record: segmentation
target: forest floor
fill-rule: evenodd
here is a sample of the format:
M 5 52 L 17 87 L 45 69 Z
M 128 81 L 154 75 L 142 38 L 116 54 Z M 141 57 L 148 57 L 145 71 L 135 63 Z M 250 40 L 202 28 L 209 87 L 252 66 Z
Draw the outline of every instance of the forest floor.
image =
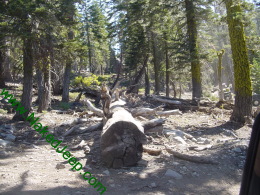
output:
M 243 126 L 237 123 L 229 122 L 231 111 L 217 108 L 210 112 L 188 111 L 179 116 L 171 116 L 166 118 L 164 129 L 179 130 L 190 134 L 199 142 L 195 143 L 187 139 L 184 143 L 163 135 L 150 135 L 147 146 L 163 150 L 160 155 L 154 156 L 144 153 L 142 159 L 137 166 L 121 169 L 108 169 L 101 164 L 99 143 L 101 131 L 95 131 L 79 135 L 70 135 L 64 138 L 63 144 L 69 146 L 69 151 L 80 160 L 87 170 L 93 174 L 108 190 L 103 194 L 112 195 L 187 195 L 205 195 L 209 194 L 224 195 L 235 195 L 239 193 L 241 179 L 252 126 L 248 125 Z M 6 128 L 13 129 L 16 140 L 5 146 L 0 145 L 0 194 L 7 195 L 93 195 L 100 194 L 76 172 L 70 171 L 71 165 L 44 140 L 34 129 L 29 126 L 29 122 L 17 122 L 11 121 L 13 114 L 0 114 L 0 130 Z M 53 131 L 57 138 L 71 127 L 71 122 L 78 117 L 68 114 L 62 114 L 55 112 L 48 112 L 39 114 L 41 124 L 49 126 L 50 131 Z M 216 164 L 202 164 L 176 158 L 165 150 L 165 145 L 169 145 L 178 151 L 193 156 L 202 156 L 212 160 Z M 86 153 L 81 147 L 75 147 L 83 141 L 88 145 L 90 150 Z M 83 125 L 87 126 L 94 123 L 100 119 L 94 117 Z

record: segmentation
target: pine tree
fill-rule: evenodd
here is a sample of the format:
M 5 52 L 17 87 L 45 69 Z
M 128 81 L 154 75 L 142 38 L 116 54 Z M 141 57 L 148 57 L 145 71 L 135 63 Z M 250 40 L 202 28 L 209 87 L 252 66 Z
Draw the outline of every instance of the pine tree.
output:
M 242 17 L 241 0 L 226 0 L 225 3 L 227 11 L 227 19 L 229 30 L 230 41 L 231 45 L 233 61 L 234 65 L 235 90 L 235 106 L 232 114 L 231 119 L 240 122 L 245 122 L 245 116 L 251 116 L 252 108 L 252 90 L 250 74 L 250 67 L 249 63 L 245 37 L 244 28 L 242 21 Z

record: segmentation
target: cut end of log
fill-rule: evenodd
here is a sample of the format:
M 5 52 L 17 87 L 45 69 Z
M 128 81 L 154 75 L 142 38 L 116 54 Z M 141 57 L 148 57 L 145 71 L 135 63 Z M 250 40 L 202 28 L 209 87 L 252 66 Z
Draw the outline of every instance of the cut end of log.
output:
M 130 166 L 135 166 L 142 156 L 143 148 L 143 144 L 146 143 L 146 137 L 143 132 L 143 128 L 139 122 L 133 119 L 130 113 L 123 109 L 120 109 L 114 113 L 112 118 L 108 120 L 106 124 L 103 129 L 101 137 L 101 159 L 104 164 L 109 167 L 116 168 L 120 168 Z

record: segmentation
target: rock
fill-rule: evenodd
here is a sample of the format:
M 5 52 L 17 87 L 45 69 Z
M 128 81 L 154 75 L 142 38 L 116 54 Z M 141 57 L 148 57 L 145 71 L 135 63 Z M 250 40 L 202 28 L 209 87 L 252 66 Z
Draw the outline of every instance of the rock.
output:
M 109 184 L 111 185 L 109 186 L 114 188 L 115 186 L 115 184 Z
M 198 138 L 197 139 L 197 143 L 200 144 L 210 144 L 210 141 L 208 139 L 204 138 L 200 138 L 202 137 Z
M 157 184 L 153 182 L 153 183 L 150 184 L 151 189 L 152 188 L 156 188 L 157 186 Z
M 141 159 L 142 160 L 138 161 L 138 166 L 145 167 L 148 165 L 148 161 Z
M 64 169 L 65 167 L 65 165 L 61 163 L 60 163 L 56 165 L 56 169 Z
M 172 177 L 175 179 L 179 179 L 178 180 L 183 178 L 183 176 L 177 172 L 172 170 L 168 169 L 165 174 L 165 176 Z
M 4 139 L 8 141 L 15 141 L 16 138 L 17 137 L 11 134 L 6 134 L 5 138 Z
M 237 153 L 241 153 L 242 152 L 241 148 L 237 147 L 231 150 Z
M 5 147 L 11 143 L 12 142 L 8 141 L 0 139 L 0 145 L 4 146 Z
M 110 172 L 107 170 L 102 172 L 104 173 L 104 174 L 108 176 L 110 175 Z
M 199 174 L 197 172 L 193 172 L 192 175 L 194 177 L 199 177 Z

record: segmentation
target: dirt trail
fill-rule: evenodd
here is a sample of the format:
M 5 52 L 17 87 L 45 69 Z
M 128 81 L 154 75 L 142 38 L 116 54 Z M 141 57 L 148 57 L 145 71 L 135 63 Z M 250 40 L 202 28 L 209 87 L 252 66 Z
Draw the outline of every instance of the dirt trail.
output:
M 245 126 L 242 127 L 235 123 L 228 123 L 229 116 L 228 112 L 219 111 L 219 114 L 209 114 L 192 112 L 184 113 L 181 117 L 177 116 L 168 117 L 165 126 L 168 129 L 178 129 L 193 135 L 196 139 L 201 138 L 213 147 L 202 151 L 187 150 L 185 145 L 176 144 L 174 141 L 162 136 L 153 136 L 150 140 L 149 145 L 155 147 L 163 149 L 163 152 L 158 156 L 154 156 L 144 153 L 142 161 L 135 167 L 114 170 L 103 167 L 99 160 L 99 131 L 94 132 L 82 135 L 68 136 L 63 143 L 69 145 L 69 149 L 92 174 L 107 187 L 107 191 L 103 194 L 112 195 L 120 195 L 124 194 L 139 195 L 193 195 L 197 194 L 236 195 L 239 193 L 240 184 L 247 147 L 251 131 L 251 127 Z M 100 194 L 95 189 L 82 179 L 79 173 L 70 171 L 71 165 L 44 140 L 26 123 L 12 123 L 8 125 L 15 125 L 17 140 L 12 145 L 0 148 L 0 193 L 4 195 L 78 195 L 82 194 L 95 195 Z M 164 149 L 164 143 L 177 147 L 176 149 L 191 155 L 204 155 L 214 160 L 219 164 L 213 165 L 200 164 L 182 160 L 175 158 Z M 65 115 L 46 113 L 41 116 L 41 122 L 47 125 L 56 132 L 64 131 L 69 127 L 61 124 L 74 118 L 70 115 Z M 82 149 L 73 149 L 73 146 L 79 144 L 84 139 L 91 151 L 86 155 Z M 0 125 L 7 124 L 12 115 L 0 114 L 1 121 Z M 174 177 L 166 176 L 165 173 L 170 170 L 178 173 L 180 177 Z

